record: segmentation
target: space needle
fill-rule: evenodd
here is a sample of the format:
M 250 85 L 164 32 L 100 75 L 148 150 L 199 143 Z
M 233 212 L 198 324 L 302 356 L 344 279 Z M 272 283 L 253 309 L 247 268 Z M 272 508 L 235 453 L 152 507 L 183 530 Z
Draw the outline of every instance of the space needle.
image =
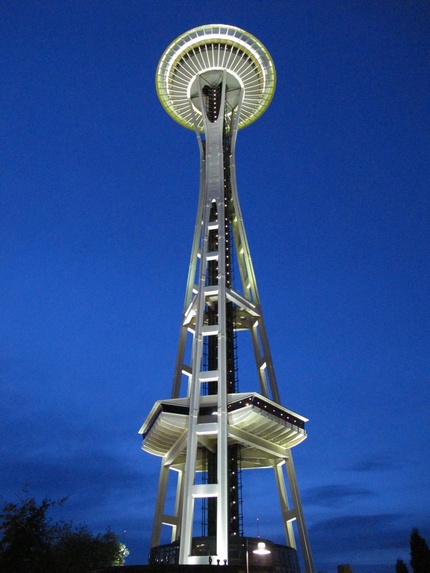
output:
M 157 401 L 140 429 L 143 439 L 142 450 L 162 458 L 151 544 L 150 564 L 201 565 L 214 564 L 238 566 L 248 573 L 270 567 L 286 573 L 299 573 L 299 548 L 306 573 L 313 573 L 313 563 L 297 483 L 291 450 L 306 438 L 305 425 L 307 419 L 282 405 L 277 383 L 236 185 L 235 150 L 238 131 L 257 120 L 268 107 L 275 91 L 276 75 L 273 61 L 263 44 L 252 35 L 236 27 L 216 24 L 197 27 L 181 35 L 168 46 L 161 58 L 156 73 L 156 88 L 161 104 L 173 119 L 196 134 L 200 153 L 200 191 L 171 395 L 169 399 Z M 280 509 L 279 529 L 287 543 L 280 544 L 258 536 L 244 535 L 244 515 L 248 501 L 241 496 L 248 473 L 265 468 L 273 469 L 273 488 L 277 490 Z M 245 379 L 240 382 L 247 389 L 239 390 L 239 357 L 246 341 L 250 350 L 245 355 Z M 272 485 L 263 479 L 254 496 L 263 499 Z

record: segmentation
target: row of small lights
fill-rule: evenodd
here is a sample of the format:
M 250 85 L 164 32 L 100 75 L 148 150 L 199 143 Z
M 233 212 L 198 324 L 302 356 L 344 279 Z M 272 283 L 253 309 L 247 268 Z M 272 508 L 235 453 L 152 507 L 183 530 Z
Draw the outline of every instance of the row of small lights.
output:
M 299 422 L 296 418 L 292 418 L 292 421 L 289 415 L 287 415 L 286 418 L 289 421 L 291 421 L 296 424 Z M 253 404 L 252 399 L 253 398 L 249 398 L 249 399 L 245 401 L 245 405 L 250 406 Z M 273 407 L 272 412 L 272 413 L 276 415 L 279 410 Z M 280 411 L 280 416 L 284 418 L 284 413 Z M 261 402 L 257 401 L 255 405 L 260 406 Z M 243 400 L 239 401 L 239 405 L 242 405 L 244 401 Z M 268 405 L 264 404 L 264 409 L 266 409 L 267 411 Z M 228 405 L 228 409 L 232 408 L 232 404 Z

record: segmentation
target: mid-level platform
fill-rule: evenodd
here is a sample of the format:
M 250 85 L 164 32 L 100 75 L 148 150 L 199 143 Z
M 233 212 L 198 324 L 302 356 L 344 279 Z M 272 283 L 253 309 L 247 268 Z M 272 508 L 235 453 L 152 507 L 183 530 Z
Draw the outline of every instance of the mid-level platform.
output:
M 268 467 L 273 465 L 273 460 L 287 457 L 287 450 L 300 443 L 306 438 L 305 425 L 307 419 L 257 393 L 237 393 L 228 395 L 228 434 L 229 444 L 237 443 L 241 445 L 241 469 Z M 157 401 L 139 432 L 143 437 L 142 449 L 154 455 L 172 457 L 172 468 L 182 469 L 185 459 L 189 418 L 189 398 L 178 398 L 169 400 Z M 197 462 L 197 471 L 203 469 L 203 449 L 216 449 L 216 425 L 213 417 L 217 415 L 217 395 L 201 397 L 198 421 L 200 445 Z

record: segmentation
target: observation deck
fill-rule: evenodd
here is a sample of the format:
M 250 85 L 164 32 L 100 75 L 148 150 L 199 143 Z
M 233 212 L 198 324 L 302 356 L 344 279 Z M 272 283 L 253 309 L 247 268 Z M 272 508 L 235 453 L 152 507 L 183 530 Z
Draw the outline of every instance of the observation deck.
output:
M 288 456 L 287 450 L 300 443 L 306 438 L 305 425 L 307 419 L 256 393 L 237 393 L 228 395 L 228 436 L 229 444 L 237 443 L 241 444 L 241 469 L 259 468 L 273 466 L 273 459 L 281 459 Z M 142 449 L 154 455 L 164 456 L 170 452 L 175 452 L 175 460 L 171 467 L 181 468 L 185 462 L 189 416 L 189 398 L 179 398 L 156 402 L 139 432 L 143 437 Z M 202 446 L 211 450 L 216 448 L 216 425 L 213 418 L 217 415 L 217 397 L 212 395 L 201 397 L 197 431 Z M 196 461 L 198 471 L 202 471 L 204 466 L 203 448 L 199 446 Z
M 184 127 L 194 130 L 204 131 L 198 85 L 202 82 L 210 87 L 217 86 L 226 73 L 227 92 L 226 96 L 227 112 L 231 114 L 238 105 L 240 92 L 242 91 L 238 129 L 245 127 L 258 119 L 267 108 L 274 94 L 276 81 L 275 67 L 269 53 L 261 42 L 247 32 L 233 26 L 214 24 L 197 27 L 181 35 L 168 46 L 161 58 L 156 73 L 156 87 L 158 96 L 163 106 L 169 115 Z

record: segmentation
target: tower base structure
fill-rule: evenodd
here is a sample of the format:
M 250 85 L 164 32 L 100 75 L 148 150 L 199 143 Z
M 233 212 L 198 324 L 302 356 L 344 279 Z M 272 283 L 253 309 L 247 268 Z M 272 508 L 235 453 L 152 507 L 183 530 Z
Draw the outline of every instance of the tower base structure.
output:
M 264 573 L 268 572 L 285 573 L 300 573 L 297 551 L 291 547 L 274 543 L 267 539 L 244 537 L 230 539 L 229 548 L 229 566 L 234 568 L 239 573 Z M 201 564 L 193 566 L 193 572 L 198 567 L 205 567 L 204 561 L 208 565 L 224 566 L 228 565 L 213 558 L 216 550 L 216 537 L 195 537 L 192 544 L 192 553 L 201 558 Z M 149 565 L 179 565 L 179 542 L 163 545 L 151 549 L 149 561 Z

